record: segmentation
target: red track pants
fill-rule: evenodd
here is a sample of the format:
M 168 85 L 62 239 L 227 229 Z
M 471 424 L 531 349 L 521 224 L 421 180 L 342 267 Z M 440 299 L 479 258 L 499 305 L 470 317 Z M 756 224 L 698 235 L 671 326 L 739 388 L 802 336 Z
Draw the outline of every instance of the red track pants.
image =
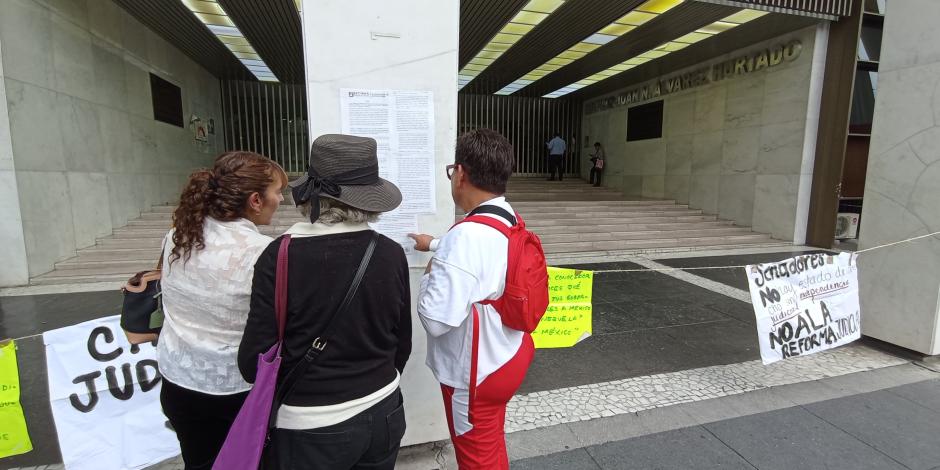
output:
M 475 396 L 470 398 L 468 416 L 473 429 L 459 435 L 455 432 L 454 417 L 454 399 L 455 389 L 445 385 L 441 385 L 448 424 L 458 463 L 460 470 L 509 470 L 509 465 L 505 442 L 504 427 L 506 406 L 521 384 L 534 355 L 534 346 L 531 336 L 526 334 L 517 354 L 507 363 L 487 377 L 482 383 L 477 386 Z M 457 390 L 458 394 L 465 391 Z

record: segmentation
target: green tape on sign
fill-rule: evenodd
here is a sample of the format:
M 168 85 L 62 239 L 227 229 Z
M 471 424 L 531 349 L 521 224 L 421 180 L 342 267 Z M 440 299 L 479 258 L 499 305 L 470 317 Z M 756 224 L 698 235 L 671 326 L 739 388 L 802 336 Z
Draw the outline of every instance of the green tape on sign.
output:
M 31 451 L 33 447 L 30 440 L 20 400 L 20 394 L 18 370 L 16 358 L 16 347 L 14 341 L 10 340 L 0 344 L 0 458 L 21 454 Z

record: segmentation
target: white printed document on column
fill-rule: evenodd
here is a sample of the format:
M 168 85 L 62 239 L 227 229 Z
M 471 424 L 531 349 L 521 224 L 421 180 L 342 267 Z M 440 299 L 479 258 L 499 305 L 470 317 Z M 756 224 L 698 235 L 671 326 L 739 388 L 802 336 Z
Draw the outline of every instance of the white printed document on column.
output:
M 761 356 L 765 365 L 790 357 L 811 354 L 846 344 L 861 337 L 857 271 L 857 255 L 853 253 L 842 253 L 838 255 L 818 254 L 804 255 L 774 263 L 751 265 L 746 267 L 751 298 L 755 312 Z
M 414 91 L 342 89 L 340 93 L 342 133 L 374 138 L 378 143 L 378 152 L 380 175 L 398 186 L 402 193 L 403 201 L 397 212 L 403 214 L 430 214 L 436 212 L 434 162 L 434 106 L 433 93 L 429 91 Z
M 43 333 L 47 364 L 50 402 L 63 461 L 67 470 L 82 469 L 141 469 L 180 454 L 178 441 L 174 433 L 167 428 L 159 400 L 161 379 L 157 367 L 155 347 L 148 343 L 137 347 L 128 343 L 120 327 L 118 316 L 111 316 Z

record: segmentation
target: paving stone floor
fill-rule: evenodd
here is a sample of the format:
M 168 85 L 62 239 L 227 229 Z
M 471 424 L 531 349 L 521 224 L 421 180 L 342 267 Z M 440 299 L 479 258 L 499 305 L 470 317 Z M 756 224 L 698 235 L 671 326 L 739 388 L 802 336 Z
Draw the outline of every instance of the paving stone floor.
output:
M 513 461 L 512 468 L 520 470 L 721 469 L 791 470 L 799 468 L 841 470 L 935 469 L 940 468 L 940 450 L 936 436 L 940 435 L 940 378 L 916 382 L 867 393 L 858 394 L 660 432 Z
M 750 304 L 664 274 L 647 272 L 597 274 L 594 288 L 594 335 L 571 349 L 539 350 L 519 394 L 511 404 L 507 418 L 508 431 L 517 431 L 592 419 L 759 389 L 777 384 L 797 382 L 893 364 L 897 359 L 863 346 L 854 346 L 834 352 L 782 363 L 770 374 L 760 364 L 753 315 Z M 0 462 L 0 468 L 46 465 L 60 461 L 48 399 L 41 332 L 120 312 L 121 294 L 116 291 L 0 297 L 0 337 L 18 338 L 21 369 L 32 371 L 21 376 L 22 400 L 34 438 L 34 452 Z M 716 263 L 735 264 L 783 259 L 791 253 L 764 253 L 741 256 L 661 260 L 679 267 Z M 643 269 L 641 265 L 625 262 L 578 264 L 581 269 Z M 714 278 L 740 289 L 740 280 Z M 178 468 L 179 461 L 165 463 L 158 468 Z M 707 277 L 701 270 L 693 273 Z

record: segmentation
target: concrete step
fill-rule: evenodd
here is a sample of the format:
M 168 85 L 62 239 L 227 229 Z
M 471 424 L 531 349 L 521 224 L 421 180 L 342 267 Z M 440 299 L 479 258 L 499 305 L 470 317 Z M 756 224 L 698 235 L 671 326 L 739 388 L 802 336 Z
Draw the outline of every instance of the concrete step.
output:
M 120 285 L 128 280 L 134 273 L 113 274 L 103 275 L 97 274 L 67 275 L 51 276 L 54 272 L 39 276 L 30 280 L 30 285 L 53 285 L 76 284 L 111 282 L 115 283 L 115 288 L 119 288 Z
M 679 205 L 670 203 L 654 204 L 617 205 L 611 204 L 604 204 L 605 201 L 600 201 L 596 204 L 585 201 L 582 205 L 558 206 L 533 206 L 522 203 L 513 204 L 513 208 L 523 214 L 553 214 L 578 213 L 588 211 L 637 211 L 669 209 L 675 208 L 688 209 L 688 205 Z
M 628 223 L 638 224 L 645 223 L 671 223 L 698 222 L 716 220 L 715 216 L 703 215 L 652 215 L 648 216 L 622 217 L 593 219 L 590 225 L 614 225 Z M 537 229 L 544 227 L 564 226 L 573 224 L 571 220 L 561 219 L 548 219 L 527 222 L 527 226 L 537 232 Z
M 676 230 L 655 230 L 633 231 L 550 234 L 538 234 L 543 244 L 550 244 L 576 242 L 587 242 L 629 240 L 681 238 L 698 238 L 735 236 L 752 234 L 749 228 L 739 227 L 700 228 L 696 226 L 691 226 L 684 229 Z
M 761 234 L 752 234 L 717 237 L 680 237 L 653 239 L 581 242 L 551 243 L 542 245 L 546 254 L 593 252 L 602 252 L 616 250 L 647 249 L 662 248 L 693 247 L 771 243 L 774 241 L 768 236 Z
M 607 200 L 594 202 L 589 200 L 571 201 L 524 201 L 514 202 L 510 201 L 517 210 L 524 208 L 543 208 L 547 207 L 568 208 L 579 208 L 593 206 L 617 207 L 628 206 L 640 206 L 662 204 L 675 204 L 675 200 L 665 200 L 652 199 L 648 200 Z
M 555 234 L 568 234 L 610 232 L 623 233 L 627 232 L 688 230 L 724 227 L 733 227 L 732 221 L 712 220 L 711 221 L 635 223 L 596 225 L 591 224 L 579 225 L 574 224 L 529 228 L 540 237 Z

